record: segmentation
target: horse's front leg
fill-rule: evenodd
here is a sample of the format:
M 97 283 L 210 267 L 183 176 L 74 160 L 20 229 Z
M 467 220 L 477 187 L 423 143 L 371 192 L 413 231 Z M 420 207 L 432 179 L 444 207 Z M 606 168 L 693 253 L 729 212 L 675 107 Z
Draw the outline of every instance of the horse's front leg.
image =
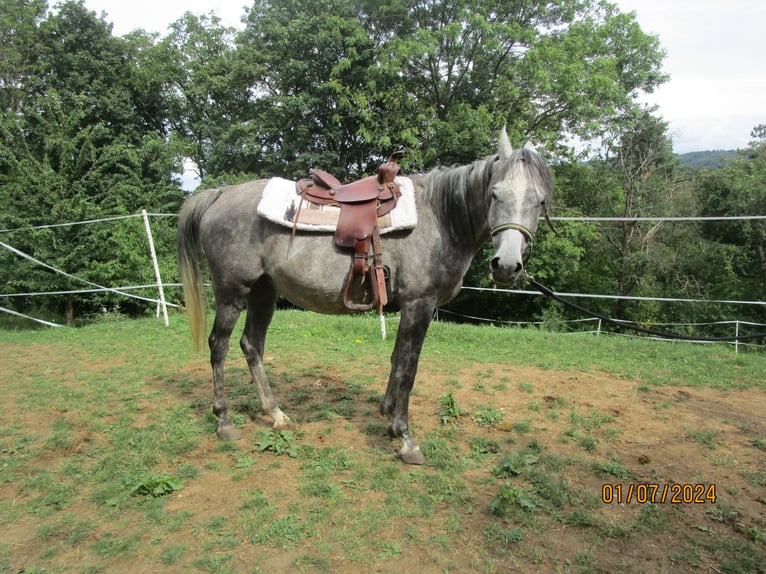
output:
M 391 371 L 382 410 L 383 414 L 388 415 L 390 422 L 390 431 L 392 435 L 401 438 L 402 446 L 398 453 L 401 459 L 407 464 L 425 464 L 425 458 L 419 446 L 412 437 L 408 427 L 408 415 L 409 399 L 417 371 L 419 358 L 427 331 L 430 324 L 435 306 L 435 301 L 422 299 L 401 305 L 401 317 L 394 349 L 391 358 Z

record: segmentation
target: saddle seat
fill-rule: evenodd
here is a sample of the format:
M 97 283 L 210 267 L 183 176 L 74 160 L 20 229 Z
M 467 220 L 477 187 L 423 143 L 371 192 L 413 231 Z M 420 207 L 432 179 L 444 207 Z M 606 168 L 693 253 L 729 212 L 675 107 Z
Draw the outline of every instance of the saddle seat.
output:
M 319 169 L 310 169 L 311 178 L 296 182 L 296 192 L 302 197 L 301 205 L 305 201 L 319 205 L 334 205 L 341 209 L 334 237 L 337 247 L 354 250 L 351 269 L 344 293 L 344 306 L 353 311 L 367 311 L 377 306 L 379 313 L 388 302 L 382 256 L 378 218 L 393 210 L 401 193 L 398 184 L 394 181 L 399 169 L 397 162 L 403 152 L 395 152 L 388 161 L 379 167 L 377 175 L 344 184 L 327 172 Z M 354 302 L 352 295 L 358 279 L 363 285 L 368 277 L 370 281 L 371 302 Z M 369 264 L 371 246 L 372 250 L 373 266 Z M 294 221 L 299 220 L 296 214 Z

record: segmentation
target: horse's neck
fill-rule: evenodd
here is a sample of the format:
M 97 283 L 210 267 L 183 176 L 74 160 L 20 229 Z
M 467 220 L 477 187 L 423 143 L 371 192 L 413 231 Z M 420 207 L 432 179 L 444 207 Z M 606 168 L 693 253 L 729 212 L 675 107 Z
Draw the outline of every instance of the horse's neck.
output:
M 471 179 L 479 176 L 470 173 L 472 166 L 456 167 L 440 175 L 441 180 L 429 189 L 428 200 L 439 222 L 439 227 L 447 232 L 442 234 L 442 240 L 452 242 L 455 248 L 466 253 L 471 257 L 476 253 L 489 237 L 487 192 L 484 185 L 480 185 Z

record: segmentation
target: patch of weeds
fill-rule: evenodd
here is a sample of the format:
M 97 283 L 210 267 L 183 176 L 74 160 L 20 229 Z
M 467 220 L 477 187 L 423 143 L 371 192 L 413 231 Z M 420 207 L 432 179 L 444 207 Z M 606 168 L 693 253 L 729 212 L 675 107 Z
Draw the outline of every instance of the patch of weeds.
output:
M 413 499 L 420 505 L 423 515 L 430 516 L 434 512 L 436 503 L 448 503 L 458 508 L 461 513 L 468 507 L 474 495 L 458 474 L 462 468 L 454 472 L 424 473 L 416 476 L 415 482 L 423 487 L 427 498 L 419 497 L 415 491 Z
M 568 504 L 576 505 L 581 510 L 586 511 L 587 502 L 584 496 L 579 495 L 565 478 L 560 478 L 555 475 L 549 467 L 544 465 L 540 468 L 529 468 L 525 470 L 524 476 L 532 485 L 540 501 L 546 505 L 556 508 L 562 508 Z
M 135 553 L 138 547 L 140 539 L 140 534 L 134 534 L 125 538 L 122 538 L 113 533 L 109 532 L 102 536 L 95 542 L 91 546 L 92 550 L 100 556 L 104 558 L 126 557 Z
M 184 545 L 172 545 L 163 547 L 160 552 L 160 560 L 164 566 L 171 566 L 177 564 L 188 550 L 188 546 Z
M 245 501 L 240 505 L 239 510 L 245 511 L 250 510 L 261 510 L 272 506 L 267 497 L 261 489 L 255 489 L 251 490 L 247 490 L 242 493 L 242 496 L 245 497 Z
M 482 427 L 486 427 L 501 422 L 504 416 L 502 412 L 494 407 L 486 406 L 478 406 L 476 411 L 473 416 L 473 419 L 476 424 Z
M 495 374 L 494 370 L 491 368 L 489 368 L 485 371 L 481 371 L 481 370 L 477 372 L 477 377 L 481 379 L 490 379 L 494 378 Z
M 686 439 L 696 442 L 701 445 L 714 449 L 721 443 L 720 436 L 723 432 L 719 430 L 687 430 L 685 434 Z
M 576 508 L 571 512 L 567 514 L 562 518 L 561 522 L 566 525 L 580 527 L 592 527 L 598 525 L 598 520 L 595 515 L 584 508 L 580 507 L 581 508 Z
M 79 520 L 76 515 L 70 514 L 66 514 L 58 520 L 52 523 L 46 523 L 39 526 L 36 532 L 37 537 L 44 539 L 61 539 L 66 546 L 73 547 L 79 546 L 91 536 L 94 530 L 92 522 Z
M 189 520 L 196 514 L 190 510 L 186 510 L 168 515 L 163 522 L 167 532 L 178 532 L 185 528 Z
M 277 548 L 284 549 L 292 549 L 305 538 L 311 534 L 305 525 L 300 522 L 296 515 L 290 515 L 276 518 L 264 525 L 262 524 L 252 532 L 249 538 L 250 542 L 254 544 L 269 544 Z
M 184 487 L 184 483 L 179 478 L 167 475 L 163 475 L 155 476 L 149 475 L 136 484 L 131 490 L 131 494 L 135 496 L 149 496 L 155 498 L 167 495 L 173 492 L 180 490 Z
M 536 510 L 538 506 L 533 495 L 524 489 L 518 486 L 513 486 L 507 483 L 501 485 L 497 495 L 494 496 L 490 502 L 489 510 L 492 515 L 502 518 L 510 518 L 513 511 L 518 510 L 531 513 Z
M 513 423 L 512 429 L 516 432 L 520 434 L 526 434 L 532 431 L 532 426 L 530 422 L 526 420 L 521 420 Z
M 456 379 L 449 379 L 444 382 L 444 386 L 449 386 L 457 389 L 461 389 L 462 387 L 461 383 Z
M 766 438 L 762 437 L 756 437 L 756 438 L 752 440 L 752 445 L 758 449 L 766 451 Z
M 752 471 L 748 469 L 742 469 L 740 472 L 741 476 L 749 483 L 753 486 L 760 488 L 766 487 L 766 474 L 762 471 Z
M 585 436 L 580 439 L 578 443 L 580 447 L 584 449 L 587 452 L 593 452 L 597 449 L 598 440 L 591 436 Z
M 591 414 L 587 416 L 581 414 L 575 411 L 570 411 L 570 423 L 576 428 L 582 428 L 588 430 L 593 430 L 599 428 L 605 424 L 610 422 L 614 422 L 615 418 L 613 416 L 596 412 L 591 412 Z
M 704 512 L 713 520 L 722 523 L 732 523 L 739 514 L 737 510 L 725 501 L 721 501 Z
M 586 572 L 594 572 L 598 571 L 597 562 L 596 558 L 592 550 L 586 548 L 575 553 L 575 554 L 571 562 L 576 567 L 576 571 L 585 573 Z
M 318 449 L 306 447 L 303 452 L 308 460 L 301 466 L 305 470 L 313 470 L 332 471 L 347 470 L 351 468 L 351 464 L 347 457 L 346 449 L 342 447 L 330 447 Z
M 603 474 L 615 476 L 620 479 L 626 479 L 630 476 L 630 472 L 628 468 L 620 462 L 614 459 L 610 459 L 604 462 L 599 461 L 593 462 L 593 468 L 594 470 Z
M 759 543 L 763 543 L 766 539 L 766 533 L 762 530 L 755 526 L 746 528 L 746 533 L 754 542 Z
M 477 459 L 481 460 L 489 456 L 497 454 L 500 450 L 500 446 L 498 442 L 490 439 L 486 439 L 482 437 L 471 437 L 469 441 L 471 449 L 471 457 Z
M 449 392 L 444 394 L 439 397 L 440 405 L 440 412 L 439 412 L 441 423 L 446 424 L 456 423 L 460 416 L 467 414 L 459 405 L 456 400 L 452 391 Z
M 428 461 L 428 465 L 441 470 L 464 470 L 466 466 L 466 462 L 460 455 L 460 450 L 458 446 L 444 438 L 429 436 L 421 444 L 422 451 Z
M 342 497 L 342 487 L 330 481 L 330 473 L 325 471 L 321 471 L 313 473 L 309 476 L 304 478 L 303 482 L 299 488 L 301 492 L 307 496 L 312 496 L 327 501 L 339 501 Z
M 255 444 L 258 451 L 268 451 L 278 456 L 286 455 L 295 459 L 298 455 L 298 451 L 295 434 L 290 430 L 278 430 L 272 429 L 259 432 L 259 437 Z
M 484 533 L 486 539 L 492 543 L 499 543 L 504 546 L 510 546 L 519 542 L 523 539 L 526 533 L 524 529 L 520 528 L 504 528 L 496 524 L 489 524 L 485 529 Z
M 732 539 L 725 537 L 721 537 L 711 549 L 716 557 L 720 562 L 720 572 L 728 574 L 734 574 L 747 573 L 760 574 L 763 570 L 763 553 L 755 544 L 749 543 L 745 543 L 739 539 Z
M 661 505 L 650 503 L 641 506 L 640 515 L 636 522 L 636 527 L 643 532 L 661 532 L 667 530 L 667 517 Z
M 225 574 L 233 571 L 228 568 L 233 559 L 230 555 L 218 553 L 208 553 L 207 555 L 194 561 L 193 565 L 196 569 L 217 574 Z
M 519 383 L 518 388 L 521 392 L 528 393 L 532 393 L 536 390 L 535 389 L 534 385 L 531 384 L 526 382 L 523 382 Z
M 296 560 L 295 564 L 299 572 L 300 571 L 309 571 L 328 572 L 332 572 L 331 563 L 327 557 L 307 554 L 304 554 Z
M 611 426 L 604 429 L 604 439 L 609 443 L 616 441 L 622 433 L 622 429 L 617 427 Z
M 514 452 L 511 454 L 502 458 L 492 473 L 499 478 L 508 478 L 522 474 L 528 467 L 537 463 L 539 459 L 539 454 L 525 449 L 523 450 Z
M 397 541 L 383 541 L 376 543 L 380 550 L 378 557 L 382 559 L 395 558 L 401 555 L 403 551 L 403 547 L 401 543 Z
M 385 436 L 388 431 L 388 425 L 383 422 L 374 421 L 367 424 L 364 430 L 365 434 L 369 436 Z
M 702 565 L 702 558 L 697 545 L 694 541 L 687 542 L 679 552 L 671 552 L 668 557 L 671 562 L 680 566 L 683 565 L 698 567 Z
M 257 463 L 256 459 L 250 456 L 237 456 L 235 463 L 233 468 L 237 470 L 241 470 L 250 468 Z
M 541 405 L 540 401 L 536 400 L 529 403 L 527 404 L 523 407 L 527 410 L 531 412 L 540 412 L 541 410 Z
M 288 394 L 288 401 L 293 404 L 298 405 L 304 404 L 311 398 L 312 394 L 312 390 L 308 386 L 304 386 L 293 390 Z

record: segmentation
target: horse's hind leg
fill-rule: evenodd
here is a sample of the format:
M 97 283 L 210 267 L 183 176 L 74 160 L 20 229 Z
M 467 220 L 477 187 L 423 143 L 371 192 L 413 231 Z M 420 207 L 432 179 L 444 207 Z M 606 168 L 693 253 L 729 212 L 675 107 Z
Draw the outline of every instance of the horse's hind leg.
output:
M 270 281 L 266 278 L 262 278 L 254 287 L 248 297 L 246 322 L 240 345 L 250 368 L 256 389 L 263 411 L 274 420 L 274 428 L 284 427 L 290 420 L 280 409 L 274 396 L 267 377 L 263 363 L 266 333 L 274 313 L 277 295 Z
M 228 413 L 228 407 L 224 390 L 224 361 L 228 353 L 231 334 L 242 309 L 242 302 L 216 302 L 216 313 L 214 325 L 208 340 L 211 354 L 210 359 L 213 372 L 214 394 L 214 400 L 213 411 L 219 418 L 217 434 L 222 440 L 235 440 L 239 438 L 239 434 L 231 423 Z

